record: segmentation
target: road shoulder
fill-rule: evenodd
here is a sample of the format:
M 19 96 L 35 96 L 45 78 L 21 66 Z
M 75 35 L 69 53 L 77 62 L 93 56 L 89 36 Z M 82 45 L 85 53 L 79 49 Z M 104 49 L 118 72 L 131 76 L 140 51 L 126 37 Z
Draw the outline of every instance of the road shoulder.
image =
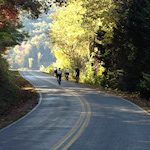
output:
M 38 95 L 35 90 L 33 86 L 27 81 L 24 79 L 23 79 L 20 75 L 16 77 L 20 79 L 21 80 L 16 80 L 20 83 L 17 83 L 19 86 L 21 90 L 21 96 L 19 100 L 19 104 L 18 102 L 17 105 L 15 105 L 9 108 L 7 112 L 5 114 L 1 115 L 0 116 L 0 129 L 1 129 L 16 121 L 20 118 L 22 117 L 32 110 L 38 103 Z

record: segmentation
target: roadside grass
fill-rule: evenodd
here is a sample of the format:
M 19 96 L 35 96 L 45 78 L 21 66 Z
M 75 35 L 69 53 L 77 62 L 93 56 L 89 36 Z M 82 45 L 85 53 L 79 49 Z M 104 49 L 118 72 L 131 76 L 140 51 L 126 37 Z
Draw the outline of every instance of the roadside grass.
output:
M 23 116 L 33 109 L 38 102 L 38 95 L 32 85 L 27 81 L 21 77 L 18 71 L 10 71 L 10 75 L 9 73 L 11 79 L 10 84 L 3 84 L 3 87 L 0 88 L 0 109 L 1 107 L 0 116 L 0 129 L 19 119 L 19 118 Z

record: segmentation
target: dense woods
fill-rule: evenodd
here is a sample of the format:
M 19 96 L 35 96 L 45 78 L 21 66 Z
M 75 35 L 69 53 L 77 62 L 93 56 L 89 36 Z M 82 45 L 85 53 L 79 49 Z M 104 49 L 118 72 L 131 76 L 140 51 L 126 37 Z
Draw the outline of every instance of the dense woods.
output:
M 132 92 L 139 92 L 142 97 L 150 98 L 150 20 L 150 0 L 74 0 L 56 0 L 52 2 L 58 5 L 50 17 L 53 19 L 50 30 L 50 41 L 52 44 L 52 50 L 55 57 L 56 57 L 56 61 L 52 66 L 58 66 L 62 68 L 68 67 L 73 73 L 75 67 L 79 67 L 81 70 L 81 79 L 83 82 L 87 82 L 91 84 L 95 84 L 106 87 L 116 89 Z M 14 93 L 18 90 L 12 81 L 12 77 L 10 77 L 6 60 L 2 56 L 6 49 L 21 43 L 28 35 L 20 30 L 19 30 L 22 26 L 19 17 L 19 13 L 24 11 L 28 12 L 30 18 L 36 19 L 41 13 L 46 12 L 52 4 L 51 0 L 44 1 L 32 0 L 0 0 L 0 89 L 1 105 L 7 105 L 7 102 L 3 93 L 6 89 L 11 89 L 7 92 L 12 93 L 12 99 L 16 99 L 16 95 Z
M 51 40 L 53 47 L 53 52 L 57 60 L 54 66 L 64 67 L 62 68 L 69 67 L 72 71 L 76 67 L 80 67 L 82 74 L 81 79 L 84 82 L 89 82 L 92 84 L 97 84 L 106 87 L 132 92 L 140 92 L 141 96 L 148 98 L 150 95 L 150 48 L 149 44 L 150 26 L 150 0 L 141 1 L 143 0 L 100 0 L 69 0 L 67 5 L 55 10 L 57 11 L 52 15 L 53 22 L 51 26 L 50 33 Z
M 47 11 L 47 9 L 51 6 L 51 2 L 50 0 L 48 4 L 44 1 L 30 0 L 0 0 L 0 115 L 7 111 L 11 106 L 16 104 L 22 97 L 21 92 L 19 88 L 16 84 L 15 82 L 17 82 L 16 77 L 13 76 L 9 70 L 9 66 L 6 60 L 2 57 L 8 47 L 12 47 L 18 44 L 22 44 L 20 43 L 27 37 L 27 33 L 25 33 L 20 30 L 22 26 L 21 21 L 20 23 L 19 16 L 20 12 L 26 12 L 30 15 L 27 16 L 35 20 L 42 13 Z
M 0 0 L 0 114 L 2 114 L 8 110 L 11 106 L 18 102 L 18 99 L 21 97 L 19 87 L 17 87 L 14 81 L 16 81 L 13 79 L 15 79 L 13 75 L 12 76 L 9 70 L 8 71 L 9 66 L 7 62 L 2 56 L 2 55 L 5 51 L 8 48 L 6 47 L 14 46 L 22 41 L 25 35 L 18 30 L 21 26 L 21 25 L 18 19 L 19 11 L 19 10 L 24 9 L 25 9 L 31 12 L 33 9 L 32 10 L 31 6 L 35 5 L 34 3 L 29 7 L 27 9 L 27 1 L 9 0 Z M 31 2 L 33 1 L 28 0 Z

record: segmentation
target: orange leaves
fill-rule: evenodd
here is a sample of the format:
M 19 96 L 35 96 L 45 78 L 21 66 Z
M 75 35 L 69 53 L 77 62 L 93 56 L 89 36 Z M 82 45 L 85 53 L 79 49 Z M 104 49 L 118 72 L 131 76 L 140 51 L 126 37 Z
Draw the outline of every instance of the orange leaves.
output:
M 4 23 L 0 21 L 0 29 L 4 27 Z
M 0 17 L 0 28 L 3 28 L 5 26 L 6 22 L 10 22 L 14 24 L 17 20 L 18 15 L 18 11 L 17 10 L 14 6 L 10 5 L 8 5 L 4 4 L 6 5 L 1 5 L 0 8 L 1 12 Z

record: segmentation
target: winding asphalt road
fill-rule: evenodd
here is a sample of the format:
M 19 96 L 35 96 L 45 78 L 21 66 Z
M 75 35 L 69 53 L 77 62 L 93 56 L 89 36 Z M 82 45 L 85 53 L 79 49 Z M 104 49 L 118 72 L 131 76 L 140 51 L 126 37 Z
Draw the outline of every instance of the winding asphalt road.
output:
M 62 85 L 58 86 L 56 79 L 38 71 L 29 71 L 27 72 L 21 72 L 22 76 L 31 82 L 39 93 L 39 104 L 28 114 L 24 117 L 10 125 L 0 131 L 0 150 L 70 150 L 150 150 L 150 115 L 135 105 L 123 99 L 103 93 L 94 89 L 89 88 L 83 85 L 73 83 L 73 82 L 62 81 Z

